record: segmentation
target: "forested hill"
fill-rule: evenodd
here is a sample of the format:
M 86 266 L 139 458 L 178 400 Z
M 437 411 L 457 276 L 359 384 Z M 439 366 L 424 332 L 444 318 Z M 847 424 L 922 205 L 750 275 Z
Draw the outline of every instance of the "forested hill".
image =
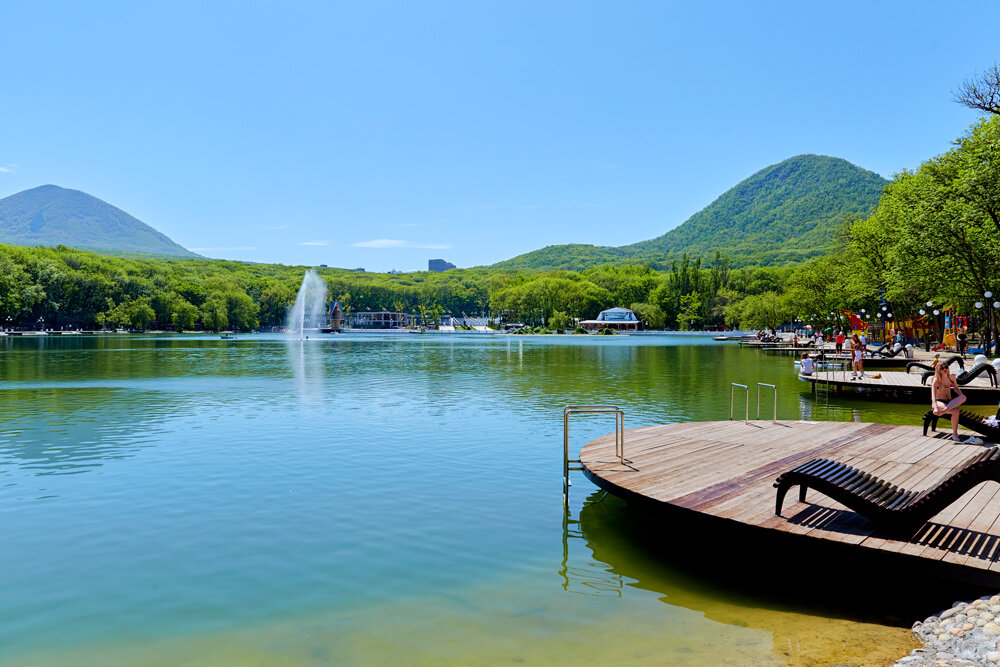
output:
M 127 213 L 89 194 L 52 185 L 44 185 L 0 199 L 0 243 L 25 246 L 65 246 L 115 254 L 130 253 L 177 257 L 198 257 L 166 236 Z
M 874 209 L 888 181 L 843 159 L 816 155 L 800 155 L 763 169 L 736 185 L 678 227 L 654 239 L 620 247 L 605 247 L 579 244 L 551 246 L 495 264 L 494 268 L 517 269 L 563 269 L 580 270 L 607 262 L 642 262 L 657 268 L 668 268 L 671 262 L 685 254 L 693 258 L 714 256 L 717 251 L 730 257 L 733 265 L 787 265 L 827 253 L 834 245 L 836 231 L 849 214 L 867 215 Z

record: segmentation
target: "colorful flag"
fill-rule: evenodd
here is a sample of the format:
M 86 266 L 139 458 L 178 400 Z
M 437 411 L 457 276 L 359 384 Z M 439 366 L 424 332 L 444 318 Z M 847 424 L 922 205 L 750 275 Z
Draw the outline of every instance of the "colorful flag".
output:
M 849 318 L 850 323 L 853 330 L 866 330 L 868 327 L 867 323 L 861 320 L 857 315 L 850 311 L 844 310 L 843 313 L 845 315 Z

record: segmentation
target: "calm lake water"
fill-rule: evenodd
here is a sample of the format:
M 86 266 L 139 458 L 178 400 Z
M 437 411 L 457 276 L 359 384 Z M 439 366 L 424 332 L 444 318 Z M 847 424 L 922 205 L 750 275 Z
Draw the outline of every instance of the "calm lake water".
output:
M 686 336 L 545 337 L 446 335 L 332 335 L 301 341 L 253 334 L 232 342 L 209 336 L 5 337 L 0 346 L 0 664 L 495 664 L 788 664 L 892 662 L 914 646 L 904 619 L 868 600 L 863 610 L 825 609 L 822 601 L 793 594 L 762 594 L 750 574 L 724 580 L 645 545 L 650 523 L 575 473 L 568 518 L 561 504 L 562 406 L 572 403 L 614 403 L 626 408 L 626 427 L 666 422 L 728 418 L 730 382 L 777 384 L 779 418 L 917 423 L 924 406 L 814 397 L 796 380 L 791 359 Z M 571 452 L 614 427 L 611 419 L 583 418 L 573 422 Z

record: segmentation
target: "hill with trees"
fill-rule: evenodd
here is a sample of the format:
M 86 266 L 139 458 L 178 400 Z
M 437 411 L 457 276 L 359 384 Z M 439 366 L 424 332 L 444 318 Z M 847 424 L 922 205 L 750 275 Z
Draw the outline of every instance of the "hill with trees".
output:
M 176 243 L 166 236 L 127 213 L 97 198 L 83 192 L 50 185 L 45 185 L 17 193 L 0 200 L 0 243 L 24 246 L 56 246 L 60 245 L 114 255 L 145 255 L 194 258 L 199 256 Z
M 799 155 L 761 170 L 730 189 L 705 208 L 674 229 L 657 238 L 619 247 L 607 247 L 578 244 L 551 246 L 496 264 L 491 268 L 550 270 L 582 270 L 605 263 L 639 263 L 662 269 L 668 268 L 683 256 L 708 259 L 718 251 L 729 258 L 733 266 L 763 265 L 768 266 L 790 265 L 828 253 L 837 246 L 836 235 L 847 218 L 867 215 L 877 206 L 883 188 L 890 182 L 841 158 L 813 155 Z

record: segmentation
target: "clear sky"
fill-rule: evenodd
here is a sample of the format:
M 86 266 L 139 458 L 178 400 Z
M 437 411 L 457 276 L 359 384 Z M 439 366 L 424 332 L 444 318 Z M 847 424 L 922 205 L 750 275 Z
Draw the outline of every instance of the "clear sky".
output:
M 69 2 L 0 2 L 0 198 L 44 183 L 83 190 L 136 216 L 190 249 L 211 257 L 292 264 L 321 264 L 378 271 L 427 269 L 427 259 L 440 257 L 464 267 L 491 263 L 548 245 L 570 242 L 621 245 L 655 237 L 679 224 L 749 174 L 794 155 L 814 153 L 840 157 L 887 177 L 945 151 L 977 116 L 953 102 L 953 90 L 965 79 L 1000 60 L 1000 2 L 606 2 L 529 0 L 256 2 Z

